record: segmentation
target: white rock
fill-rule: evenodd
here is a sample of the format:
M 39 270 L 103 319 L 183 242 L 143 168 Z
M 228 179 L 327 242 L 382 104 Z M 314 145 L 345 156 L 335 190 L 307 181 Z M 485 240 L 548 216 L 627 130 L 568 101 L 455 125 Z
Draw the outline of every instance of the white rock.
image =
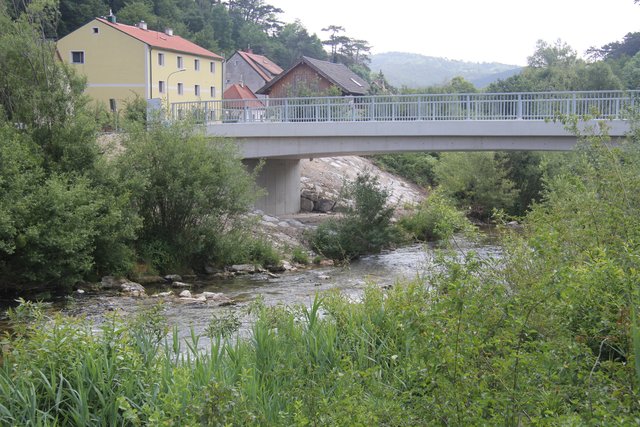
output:
M 192 295 L 190 291 L 188 290 L 183 290 L 179 295 L 180 298 L 192 298 Z
M 190 284 L 178 281 L 174 281 L 172 284 L 172 287 L 179 288 L 190 288 L 193 286 Z

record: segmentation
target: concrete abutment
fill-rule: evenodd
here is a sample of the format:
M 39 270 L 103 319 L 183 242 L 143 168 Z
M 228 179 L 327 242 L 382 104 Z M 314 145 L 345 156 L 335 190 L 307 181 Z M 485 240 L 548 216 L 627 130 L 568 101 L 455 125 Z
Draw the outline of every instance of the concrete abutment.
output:
M 280 215 L 296 213 L 300 211 L 300 194 L 301 190 L 300 181 L 300 159 L 265 159 L 256 179 L 257 185 L 265 190 L 267 194 L 259 198 L 256 202 L 255 207 L 270 215 Z M 257 159 L 246 159 L 242 162 L 252 171 L 261 161 Z

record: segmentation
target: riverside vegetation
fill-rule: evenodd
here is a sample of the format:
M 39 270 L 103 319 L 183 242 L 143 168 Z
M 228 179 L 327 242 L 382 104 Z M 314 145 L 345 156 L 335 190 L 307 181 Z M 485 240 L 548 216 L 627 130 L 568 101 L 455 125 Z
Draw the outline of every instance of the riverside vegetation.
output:
M 134 320 L 111 319 L 97 333 L 81 320 L 57 316 L 48 319 L 32 304 L 24 304 L 13 311 L 14 333 L 4 339 L 0 377 L 0 421 L 12 425 L 374 425 L 631 425 L 640 418 L 640 331 L 637 317 L 640 249 L 640 133 L 635 131 L 622 146 L 610 147 L 606 136 L 587 136 L 554 177 L 548 179 L 541 202 L 531 209 L 522 232 L 508 237 L 502 265 L 470 255 L 462 263 L 443 256 L 428 279 L 399 283 L 387 292 L 372 285 L 358 303 L 333 292 L 318 297 L 310 307 L 267 307 L 258 302 L 250 308 L 254 318 L 249 339 L 233 338 L 238 322 L 232 318 L 213 318 L 208 332 L 213 341 L 206 351 L 198 351 L 198 336 L 183 344 L 167 327 L 157 309 Z
M 413 238 L 449 236 L 456 227 L 467 227 L 448 199 L 482 218 L 495 208 L 513 213 L 522 208 L 524 229 L 505 238 L 505 256 L 499 263 L 469 255 L 462 263 L 443 255 L 428 278 L 399 284 L 386 292 L 372 285 L 358 303 L 334 293 L 318 296 L 311 307 L 268 307 L 258 302 L 250 307 L 253 320 L 249 337 L 235 335 L 239 322 L 234 316 L 213 318 L 207 334 L 213 342 L 202 352 L 196 335 L 184 343 L 163 319 L 161 306 L 135 319 L 112 318 L 97 330 L 82 319 L 47 315 L 34 303 L 25 302 L 11 312 L 12 331 L 4 335 L 0 346 L 0 425 L 397 425 L 438 424 L 469 425 L 630 425 L 640 420 L 640 333 L 637 309 L 640 296 L 640 134 L 637 119 L 625 143 L 611 147 L 604 126 L 582 137 L 577 151 L 560 156 L 477 156 L 480 172 L 509 178 L 513 185 L 501 187 L 500 198 L 486 199 L 471 177 L 456 187 L 446 161 L 466 167 L 473 157 L 437 156 L 422 159 L 415 170 L 431 166 L 440 188 L 425 205 L 416 208 L 416 218 L 399 222 Z M 273 262 L 274 254 L 265 241 L 246 239 L 243 213 L 248 206 L 254 183 L 226 141 L 207 141 L 192 128 L 149 123 L 149 130 L 128 127 L 125 152 L 114 157 L 104 156 L 95 141 L 97 116 L 81 94 L 84 82 L 54 59 L 53 46 L 43 41 L 52 4 L 32 1 L 22 16 L 10 18 L 0 5 L 0 200 L 0 275 L 3 287 L 41 284 L 54 289 L 106 273 L 128 272 L 139 259 L 156 268 L 193 268 L 239 260 Z M 362 175 L 347 187 L 354 196 L 342 220 L 320 229 L 319 240 L 341 257 L 354 257 L 361 251 L 378 250 L 399 233 L 390 220 L 384 194 L 372 176 Z M 553 62 L 525 73 L 526 78 L 557 78 L 564 65 Z M 233 179 L 235 199 L 217 192 L 220 178 Z M 527 189 L 535 204 L 512 202 Z M 196 162 L 201 156 L 210 161 L 206 166 Z M 354 247 L 343 243 L 354 234 Z M 534 187 L 524 186 L 535 175 Z

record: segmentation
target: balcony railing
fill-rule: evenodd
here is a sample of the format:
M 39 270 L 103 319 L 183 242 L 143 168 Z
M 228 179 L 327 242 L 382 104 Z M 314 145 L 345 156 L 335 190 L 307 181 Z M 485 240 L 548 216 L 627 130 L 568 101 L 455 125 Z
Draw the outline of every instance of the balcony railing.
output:
M 510 93 L 433 94 L 364 96 L 354 97 L 315 97 L 250 100 L 231 100 L 172 103 L 170 113 L 174 120 L 189 118 L 201 123 L 325 122 L 392 121 L 441 121 L 464 120 L 546 120 L 564 116 L 587 116 L 604 119 L 621 119 L 632 109 L 640 104 L 640 91 L 618 91 Z

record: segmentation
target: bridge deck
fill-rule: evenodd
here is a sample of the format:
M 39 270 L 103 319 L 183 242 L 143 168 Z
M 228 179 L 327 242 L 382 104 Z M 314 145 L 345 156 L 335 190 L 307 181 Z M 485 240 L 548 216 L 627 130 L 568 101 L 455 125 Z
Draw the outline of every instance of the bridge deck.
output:
M 583 124 L 581 128 L 597 127 L 596 121 L 607 121 L 610 135 L 620 137 L 629 129 L 625 118 L 629 111 L 639 105 L 640 91 L 595 91 L 591 92 L 555 92 L 533 93 L 410 95 L 383 96 L 294 98 L 251 100 L 230 100 L 172 104 L 171 113 L 174 119 L 190 117 L 201 123 L 206 123 L 208 134 L 239 138 L 245 158 L 295 158 L 408 151 L 540 150 L 570 150 L 577 140 L 557 119 L 570 116 L 587 117 L 590 121 Z

